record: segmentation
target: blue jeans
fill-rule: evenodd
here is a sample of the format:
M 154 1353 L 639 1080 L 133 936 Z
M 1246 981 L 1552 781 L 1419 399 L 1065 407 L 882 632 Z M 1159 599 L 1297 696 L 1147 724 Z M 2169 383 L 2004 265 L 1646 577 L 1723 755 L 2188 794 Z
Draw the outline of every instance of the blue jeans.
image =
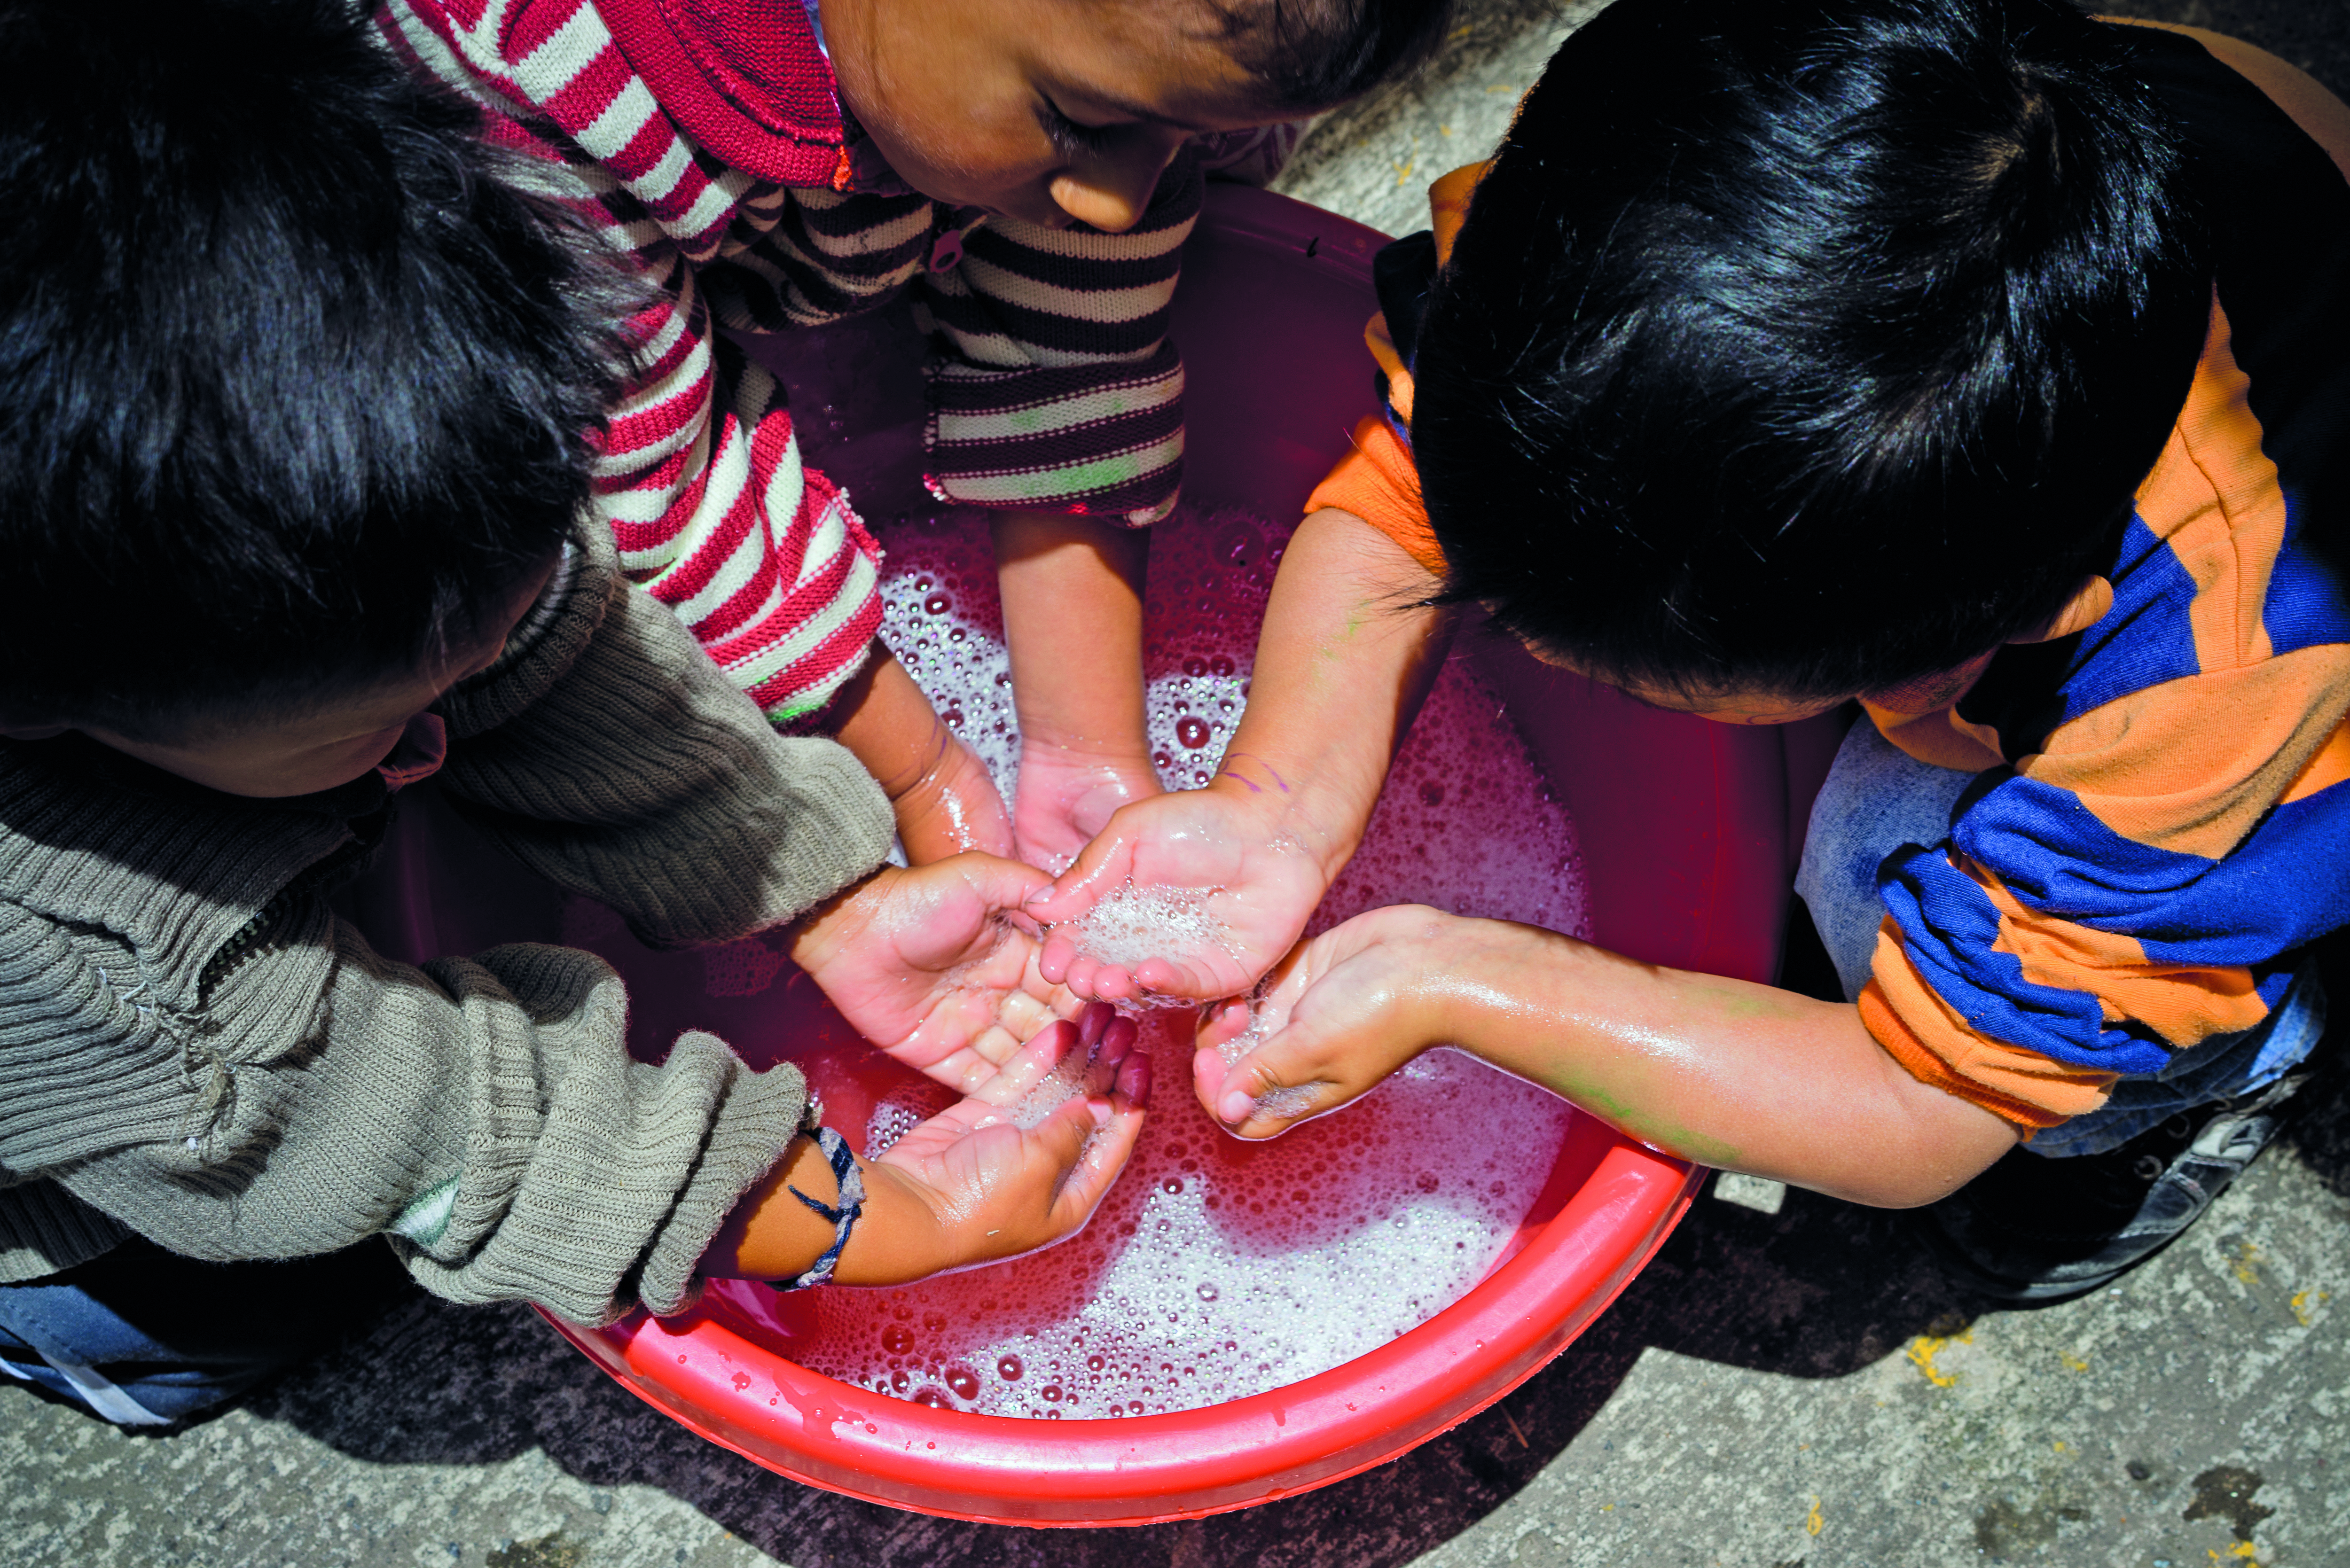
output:
M 266 1378 L 311 1356 L 407 1287 L 405 1272 L 380 1242 L 315 1259 L 213 1264 L 181 1257 L 137 1238 L 73 1269 L 37 1281 L 0 1286 L 0 1371 L 121 1426 L 150 1427 L 172 1424 L 234 1398 Z
M 1932 846 L 1949 837 L 1952 811 L 1976 775 L 1922 763 L 1894 747 L 1865 718 L 1848 732 L 1813 809 L 1796 884 L 1848 998 L 1856 1000 L 1867 980 L 1884 907 L 1877 891 L 1877 870 L 1887 857 L 1905 846 Z M 2045 1157 L 2104 1153 L 2186 1109 L 2263 1089 L 2305 1059 L 2319 1043 L 2327 1013 L 2324 990 L 2314 964 L 2307 965 L 2270 1017 L 2251 1029 L 2214 1038 L 2174 1055 L 2160 1074 L 2120 1080 L 2101 1109 L 2037 1133 L 2024 1147 Z

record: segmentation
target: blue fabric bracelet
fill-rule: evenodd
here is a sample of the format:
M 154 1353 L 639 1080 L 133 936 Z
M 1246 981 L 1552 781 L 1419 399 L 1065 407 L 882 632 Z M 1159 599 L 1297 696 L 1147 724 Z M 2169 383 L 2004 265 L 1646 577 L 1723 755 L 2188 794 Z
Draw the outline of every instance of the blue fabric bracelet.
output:
M 811 1134 L 830 1165 L 837 1182 L 837 1205 L 827 1205 L 787 1185 L 786 1190 L 815 1213 L 837 1226 L 834 1244 L 800 1276 L 775 1286 L 779 1291 L 793 1291 L 828 1282 L 860 1214 L 865 1193 L 861 1171 L 848 1145 L 838 1132 L 828 1127 L 817 1126 Z

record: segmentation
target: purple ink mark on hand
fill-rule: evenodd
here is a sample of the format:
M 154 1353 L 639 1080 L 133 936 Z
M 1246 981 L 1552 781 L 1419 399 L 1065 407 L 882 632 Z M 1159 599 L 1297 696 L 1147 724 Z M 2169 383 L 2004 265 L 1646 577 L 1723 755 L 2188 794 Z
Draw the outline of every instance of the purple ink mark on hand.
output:
M 1277 788 L 1284 794 L 1290 793 L 1289 787 L 1276 770 L 1262 758 L 1251 753 L 1228 753 L 1224 763 L 1228 770 L 1232 763 L 1243 760 L 1253 761 L 1272 776 Z M 1258 794 L 1263 791 L 1253 784 L 1249 786 Z

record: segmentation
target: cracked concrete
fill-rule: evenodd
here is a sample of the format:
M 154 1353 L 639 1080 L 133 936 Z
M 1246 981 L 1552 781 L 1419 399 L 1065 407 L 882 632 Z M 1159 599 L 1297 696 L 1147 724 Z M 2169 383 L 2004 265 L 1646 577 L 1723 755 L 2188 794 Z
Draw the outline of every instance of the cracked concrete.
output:
M 1708 1194 L 1621 1302 L 1559 1360 L 1494 1408 L 1393 1464 L 1331 1488 L 1237 1514 L 1136 1531 L 1022 1532 L 903 1514 L 796 1486 L 693 1438 L 620 1391 L 521 1309 L 458 1310 L 409 1291 L 341 1348 L 216 1419 L 165 1438 L 133 1437 L 0 1386 L 0 1563 L 32 1568 L 1931 1568 L 1998 1563 L 2077 1568 L 2350 1568 L 2350 1110 L 2339 1091 L 2179 1243 L 2114 1291 L 2039 1312 L 1970 1312 L 1890 1218 L 1799 1192 Z M 1393 231 L 1419 225 L 1424 180 L 1489 149 L 1552 47 L 1592 5 L 1471 0 L 1451 54 L 1423 81 L 1326 120 L 1284 183 L 1291 191 Z M 2237 32 L 2350 88 L 2350 8 L 2337 0 L 2173 0 L 2160 14 Z

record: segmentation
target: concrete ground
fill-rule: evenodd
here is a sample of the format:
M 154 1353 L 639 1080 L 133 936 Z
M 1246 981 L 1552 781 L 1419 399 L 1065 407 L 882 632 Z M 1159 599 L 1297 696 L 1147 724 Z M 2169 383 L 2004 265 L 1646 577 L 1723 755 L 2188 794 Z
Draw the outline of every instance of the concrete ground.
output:
M 1576 1568 L 1929 1568 L 2002 1562 L 2079 1568 L 2350 1567 L 2350 1100 L 2336 1091 L 2178 1245 L 2111 1292 L 2039 1312 L 1984 1312 L 1954 1293 L 1892 1219 L 1804 1194 L 1710 1188 L 1664 1251 L 1612 1310 L 1556 1362 L 1492 1410 L 1391 1465 L 1326 1490 L 1214 1520 L 1132 1531 L 1036 1532 L 953 1523 L 851 1501 L 787 1482 L 685 1433 L 605 1379 L 522 1309 L 457 1310 L 410 1291 L 336 1352 L 215 1419 L 168 1437 L 132 1437 L 0 1386 L 0 1563 L 99 1568 L 1482 1568 L 1509 1563 Z M 1555 41 L 1594 5 L 1470 0 L 1451 55 L 1421 83 L 1332 118 L 1289 178 L 1292 191 L 1393 231 L 1417 226 L 1420 186 L 1490 145 Z M 2166 0 L 2161 15 L 2241 33 L 2350 90 L 2350 8 L 2338 0 Z

